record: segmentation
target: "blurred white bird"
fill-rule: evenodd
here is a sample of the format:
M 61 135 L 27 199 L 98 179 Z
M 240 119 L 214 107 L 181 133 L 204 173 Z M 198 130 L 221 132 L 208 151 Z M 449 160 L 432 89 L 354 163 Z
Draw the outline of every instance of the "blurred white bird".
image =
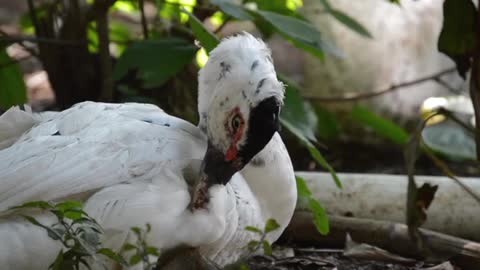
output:
M 36 114 L 13 108 L 0 117 L 0 213 L 0 264 L 2 269 L 46 269 L 61 249 L 60 243 L 49 238 L 44 229 L 34 226 L 7 209 L 28 201 L 77 199 L 85 202 L 85 211 L 104 228 L 103 245 L 118 251 L 125 242 L 133 242 L 130 227 L 151 224 L 152 231 L 148 235 L 149 245 L 165 250 L 181 245 L 197 247 L 201 254 L 221 266 L 235 261 L 246 252 L 245 246 L 258 235 L 245 230 L 245 226 L 256 226 L 262 229 L 267 219 L 274 218 L 280 225 L 279 229 L 266 236 L 271 243 L 278 238 L 291 219 L 295 206 L 297 194 L 293 169 L 289 155 L 277 131 L 284 90 L 282 83 L 277 80 L 269 50 L 262 41 L 245 33 L 224 40 L 212 52 L 207 64 L 199 73 L 199 105 L 200 122 L 198 128 L 181 119 L 170 116 L 154 105 L 133 103 L 113 104 L 86 102 L 80 103 L 65 111 Z M 34 216 L 44 224 L 53 224 L 54 218 L 44 213 L 38 213 Z M 191 197 L 193 183 L 197 183 L 193 201 Z

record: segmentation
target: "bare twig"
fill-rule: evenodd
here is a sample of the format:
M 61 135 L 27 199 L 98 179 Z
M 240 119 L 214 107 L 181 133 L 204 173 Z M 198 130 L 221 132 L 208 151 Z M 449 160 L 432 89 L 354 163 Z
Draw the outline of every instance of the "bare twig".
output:
M 443 71 L 424 77 L 410 81 L 391 86 L 391 87 L 378 91 L 363 93 L 346 93 L 340 96 L 319 97 L 311 96 L 304 96 L 305 98 L 316 101 L 327 102 L 344 102 L 361 100 L 370 98 L 388 93 L 398 89 L 418 84 L 435 79 L 442 76 L 456 71 L 456 68 L 450 68 Z
M 458 89 L 456 89 L 443 80 L 441 77 L 437 77 L 433 79 L 436 82 L 440 85 L 444 87 L 451 92 L 455 94 L 460 94 L 458 93 L 462 90 Z
M 148 28 L 145 14 L 144 5 L 144 0 L 139 0 L 139 7 L 141 15 L 141 19 L 142 27 L 143 31 L 144 39 L 148 39 L 149 37 Z

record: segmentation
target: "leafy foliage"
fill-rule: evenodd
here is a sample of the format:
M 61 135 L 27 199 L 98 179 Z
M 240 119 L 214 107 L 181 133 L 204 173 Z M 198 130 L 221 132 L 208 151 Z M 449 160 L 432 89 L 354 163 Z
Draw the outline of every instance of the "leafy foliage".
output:
M 143 87 L 150 88 L 159 87 L 185 66 L 190 63 L 195 55 L 196 48 L 184 40 L 177 38 L 163 38 L 164 39 L 138 41 L 132 44 L 122 55 L 115 66 L 113 73 L 113 78 L 118 81 L 131 72 L 136 72 L 137 78 L 143 82 Z
M 245 230 L 252 232 L 259 235 L 259 239 L 257 240 L 253 240 L 248 243 L 247 247 L 251 254 L 255 253 L 255 252 L 261 248 L 263 248 L 264 254 L 270 256 L 272 255 L 272 248 L 270 243 L 265 239 L 267 234 L 276 230 L 280 227 L 276 220 L 272 219 L 268 219 L 263 229 L 263 230 L 256 227 L 251 226 L 247 226 L 246 225 Z
M 305 181 L 302 177 L 296 176 L 297 187 L 297 191 L 299 200 L 306 200 L 308 208 L 312 213 L 314 217 L 314 223 L 317 229 L 321 234 L 325 235 L 329 233 L 329 223 L 327 214 L 325 210 L 318 201 L 314 198 L 312 193 L 308 187 Z
M 0 108 L 6 109 L 12 106 L 16 105 L 25 104 L 27 100 L 26 93 L 26 87 L 20 70 L 18 64 L 14 62 L 8 55 L 5 47 L 0 45 Z
M 151 270 L 155 268 L 155 262 L 151 262 L 148 257 L 151 255 L 158 257 L 160 255 L 159 250 L 155 247 L 148 245 L 147 240 L 147 236 L 151 229 L 150 224 L 146 224 L 145 229 L 137 227 L 130 228 L 136 237 L 136 243 L 134 244 L 128 243 L 123 246 L 122 249 L 123 252 L 133 252 L 133 254 L 129 260 L 129 265 L 133 266 L 141 262 L 143 263 L 143 270 Z
M 100 247 L 100 235 L 104 232 L 97 222 L 82 210 L 82 203 L 75 201 L 66 201 L 55 204 L 43 201 L 33 201 L 12 208 L 12 210 L 16 210 L 36 208 L 52 213 L 56 217 L 57 222 L 51 225 L 42 224 L 38 220 L 31 216 L 24 215 L 24 218 L 31 223 L 46 230 L 50 238 L 61 242 L 63 247 L 58 254 L 54 262 L 48 268 L 54 270 L 77 269 L 82 265 L 90 269 L 91 259 L 96 260 L 96 256 L 100 254 L 104 255 L 123 266 L 128 266 L 123 258 L 111 250 Z
M 465 78 L 466 73 L 470 68 L 470 59 L 476 46 L 476 38 L 477 12 L 474 3 L 470 0 L 445 0 L 443 5 L 444 17 L 444 23 L 438 42 L 438 49 L 450 57 L 456 63 L 459 74 Z
M 352 119 L 370 128 L 379 134 L 393 142 L 400 145 L 404 145 L 409 141 L 409 136 L 407 132 L 402 128 L 396 124 L 391 121 L 372 112 L 366 108 L 360 106 L 356 106 L 352 108 L 351 115 Z

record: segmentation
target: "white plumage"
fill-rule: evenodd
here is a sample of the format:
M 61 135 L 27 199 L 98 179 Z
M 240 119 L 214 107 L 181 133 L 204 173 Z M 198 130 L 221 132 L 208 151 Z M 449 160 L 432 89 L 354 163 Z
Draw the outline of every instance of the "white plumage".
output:
M 262 101 L 271 98 L 282 100 L 283 87 L 276 77 L 268 48 L 260 41 L 246 33 L 225 40 L 212 52 L 210 60 L 199 74 L 199 103 L 200 123 L 198 128 L 185 121 L 168 115 L 154 105 L 130 103 L 126 104 L 112 104 L 85 102 L 59 113 L 34 114 L 13 108 L 0 117 L 0 151 L 0 264 L 3 269 L 46 269 L 53 260 L 61 247 L 59 243 L 51 240 L 43 229 L 33 226 L 7 208 L 32 200 L 46 200 L 79 199 L 85 201 L 85 210 L 102 225 L 105 231 L 103 242 L 105 246 L 118 250 L 127 241 L 133 242 L 130 227 L 151 224 L 152 230 L 148 237 L 149 244 L 163 250 L 184 244 L 199 248 L 202 254 L 220 265 L 233 262 L 246 252 L 245 245 L 257 235 L 244 230 L 246 225 L 262 227 L 267 219 L 273 218 L 281 225 L 280 229 L 268 235 L 270 241 L 275 241 L 290 221 L 296 202 L 295 179 L 290 159 L 280 136 L 276 133 L 255 153 L 254 162 L 247 164 L 225 185 L 212 185 L 209 190 L 210 201 L 204 209 L 189 210 L 190 194 L 188 189 L 199 170 L 208 145 L 227 155 L 245 154 L 255 138 L 256 130 L 250 130 L 253 113 Z M 239 136 L 232 136 L 229 115 L 236 111 L 246 122 Z M 53 218 L 43 213 L 38 213 L 35 217 L 47 224 L 53 222 Z

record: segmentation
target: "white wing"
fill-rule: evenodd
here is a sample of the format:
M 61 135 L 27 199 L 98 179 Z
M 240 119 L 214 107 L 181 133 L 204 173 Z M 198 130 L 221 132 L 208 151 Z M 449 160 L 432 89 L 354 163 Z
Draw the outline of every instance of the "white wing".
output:
M 151 181 L 169 162 L 186 159 L 201 159 L 206 145 L 204 135 L 194 126 L 185 121 L 168 115 L 154 105 L 140 104 L 111 104 L 83 102 L 65 111 L 37 118 L 37 124 L 15 142 L 12 146 L 0 151 L 0 211 L 27 201 L 36 200 L 53 200 L 91 192 L 113 184 L 143 181 Z

